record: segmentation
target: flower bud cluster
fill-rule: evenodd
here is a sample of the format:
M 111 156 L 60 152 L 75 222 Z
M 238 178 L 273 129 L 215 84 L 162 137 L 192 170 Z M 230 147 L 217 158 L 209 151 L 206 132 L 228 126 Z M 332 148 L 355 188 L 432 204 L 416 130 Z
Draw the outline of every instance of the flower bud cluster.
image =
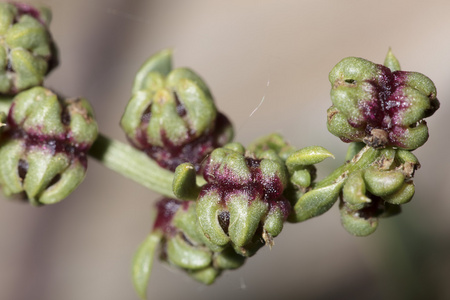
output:
M 382 65 L 376 64 L 361 58 L 350 57 L 344 59 L 333 68 L 328 77 L 332 85 L 331 94 L 332 105 L 328 110 L 328 130 L 346 142 L 364 142 L 368 145 L 375 148 L 382 148 L 391 146 L 410 150 L 418 148 L 428 140 L 428 127 L 423 119 L 432 115 L 439 107 L 439 102 L 436 97 L 436 89 L 432 81 L 424 75 L 416 72 L 394 71 Z
M 145 152 L 162 167 L 174 171 L 177 166 L 185 162 L 193 163 L 198 172 L 202 160 L 214 149 L 223 145 L 232 139 L 232 129 L 231 124 L 225 116 L 217 111 L 211 93 L 202 79 L 190 69 L 180 68 L 172 70 L 171 65 L 171 52 L 166 50 L 151 57 L 141 68 L 136 77 L 132 95 L 121 121 L 121 125 L 132 145 Z
M 21 91 L 31 87 L 41 85 L 46 74 L 48 74 L 58 63 L 57 53 L 55 45 L 49 32 L 48 27 L 51 20 L 51 14 L 50 10 L 44 7 L 35 7 L 27 4 L 11 2 L 13 3 L 0 3 L 0 94 L 9 95 L 14 95 Z
M 0 185 L 7 196 L 24 193 L 31 203 L 35 205 L 56 203 L 69 195 L 83 180 L 87 166 L 87 152 L 97 136 L 97 127 L 90 104 L 84 99 L 61 99 L 51 91 L 42 87 L 36 87 L 20 93 L 13 99 L 2 135 L 0 150 Z
M 235 251 L 245 256 L 251 256 L 262 246 L 261 239 L 267 244 L 272 245 L 272 238 L 276 236 L 281 232 L 283 225 L 291 210 L 291 206 L 288 200 L 282 194 L 288 183 L 288 174 L 284 163 L 273 150 L 264 151 L 258 156 L 246 152 L 242 145 L 234 143 L 213 151 L 203 165 L 203 176 L 207 183 L 201 189 L 197 202 L 197 211 L 198 221 L 203 233 L 211 243 L 219 247 L 226 247 L 230 244 L 234 247 Z
M 230 247 L 221 248 L 220 251 L 211 250 L 215 248 L 203 234 L 200 229 L 196 212 L 196 203 L 191 201 L 184 202 L 168 198 L 164 198 L 157 203 L 157 216 L 154 224 L 153 231 L 162 231 L 163 235 L 161 246 L 160 258 L 168 263 L 184 270 L 193 278 L 205 284 L 211 284 L 220 275 L 223 270 L 239 268 L 245 261 L 245 257 L 238 254 Z
M 400 212 L 400 205 L 404 204 L 410 201 L 414 195 L 415 189 L 412 180 L 415 171 L 420 165 L 417 159 L 411 152 L 404 150 L 394 150 L 390 149 L 385 151 L 378 161 L 365 169 L 354 172 L 349 175 L 342 189 L 340 206 L 341 220 L 344 228 L 352 234 L 358 236 L 365 236 L 371 234 L 376 230 L 378 223 L 378 218 L 391 216 Z

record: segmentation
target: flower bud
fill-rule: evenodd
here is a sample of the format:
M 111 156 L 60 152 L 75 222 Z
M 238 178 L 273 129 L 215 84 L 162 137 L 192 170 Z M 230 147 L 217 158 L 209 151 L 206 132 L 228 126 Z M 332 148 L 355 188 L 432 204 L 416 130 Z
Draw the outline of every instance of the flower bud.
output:
M 352 234 L 358 236 L 364 236 L 374 232 L 378 224 L 378 218 L 391 216 L 400 212 L 400 205 L 409 202 L 413 197 L 415 190 L 414 185 L 411 179 L 413 172 L 419 164 L 414 155 L 408 151 L 399 149 L 395 151 L 391 149 L 385 149 L 377 161 L 367 168 L 351 173 L 344 184 L 340 205 L 341 219 L 343 226 Z
M 179 200 L 164 198 L 156 203 L 157 214 L 152 231 L 136 252 L 133 262 L 133 281 L 136 289 L 141 298 L 145 298 L 146 290 L 150 274 L 154 256 L 156 251 L 160 252 L 159 256 L 161 260 L 179 268 L 196 280 L 206 284 L 212 284 L 217 277 L 221 274 L 223 270 L 239 268 L 245 261 L 245 257 L 238 254 L 229 246 L 225 247 L 218 247 L 210 242 L 204 235 L 199 226 L 196 211 L 196 202 L 190 201 L 183 202 Z
M 214 149 L 223 145 L 232 139 L 232 128 L 228 119 L 216 109 L 211 93 L 202 79 L 190 69 L 180 68 L 172 70 L 171 65 L 171 52 L 166 50 L 159 53 L 150 58 L 141 68 L 136 77 L 133 89 L 133 93 L 121 121 L 121 125 L 131 143 L 137 148 L 145 152 L 162 167 L 174 171 L 177 166 L 185 162 L 192 162 L 198 172 L 202 160 Z
M 243 148 L 235 145 L 229 147 L 219 148 L 213 151 L 204 164 L 203 169 L 203 175 L 207 183 L 202 188 L 197 203 L 197 214 L 200 226 L 205 236 L 211 243 L 224 246 L 230 243 L 237 252 L 245 256 L 253 255 L 262 245 L 259 241 L 261 237 L 270 245 L 273 237 L 279 234 L 291 209 L 290 203 L 283 197 L 283 192 L 288 183 L 288 176 L 287 171 L 282 161 L 273 150 L 263 151 L 256 157 L 249 153 L 243 154 Z M 230 149 L 241 150 L 238 152 Z
M 0 48 L 0 94 L 6 94 L 13 95 L 21 91 L 31 87 L 41 85 L 45 76 L 58 64 L 57 51 L 48 29 L 51 18 L 51 14 L 50 10 L 44 7 L 35 7 L 27 4 L 11 2 L 13 3 L 0 3 L 0 36 L 3 42 Z
M 7 196 L 24 192 L 31 203 L 35 205 L 56 203 L 67 197 L 81 182 L 84 178 L 87 167 L 87 152 L 97 136 L 97 125 L 93 117 L 93 111 L 87 100 L 81 98 L 63 100 L 49 90 L 41 87 L 36 87 L 20 93 L 15 97 L 11 105 L 0 150 L 0 185 Z
M 361 58 L 350 57 L 344 59 L 335 66 L 330 73 L 329 78 L 332 85 L 331 98 L 333 105 L 328 111 L 328 128 L 330 132 L 339 137 L 345 142 L 363 142 L 375 148 L 382 148 L 390 146 L 411 150 L 419 147 L 425 143 L 428 137 L 428 129 L 426 123 L 423 119 L 432 115 L 439 107 L 439 102 L 436 97 L 436 89 L 432 81 L 427 77 L 419 73 L 396 70 L 399 65 L 388 53 L 387 63 L 393 69 L 367 61 Z

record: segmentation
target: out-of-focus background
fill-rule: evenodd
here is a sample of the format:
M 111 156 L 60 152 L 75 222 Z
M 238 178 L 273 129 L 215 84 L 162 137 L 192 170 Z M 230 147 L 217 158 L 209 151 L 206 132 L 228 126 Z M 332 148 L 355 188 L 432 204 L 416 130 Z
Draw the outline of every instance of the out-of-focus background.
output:
M 102 133 L 122 141 L 126 141 L 118 123 L 129 97 L 134 74 L 150 55 L 166 47 L 174 48 L 174 66 L 190 66 L 207 81 L 220 110 L 228 114 L 235 126 L 237 141 L 247 144 L 253 139 L 272 132 L 280 132 L 295 146 L 321 145 L 333 152 L 337 158 L 318 165 L 321 177 L 343 162 L 346 146 L 326 130 L 326 109 L 330 107 L 328 73 L 334 65 L 344 57 L 357 55 L 381 64 L 390 46 L 405 70 L 418 71 L 430 77 L 436 84 L 442 108 L 429 120 L 430 137 L 427 144 L 415 151 L 422 165 L 415 178 L 416 194 L 412 202 L 404 206 L 403 213 L 395 218 L 381 220 L 378 230 L 371 236 L 364 238 L 351 237 L 341 226 L 337 206 L 320 217 L 298 224 L 287 224 L 272 249 L 264 248 L 239 270 L 226 272 L 212 286 L 206 287 L 156 261 L 149 285 L 150 299 L 382 299 L 450 299 L 450 176 L 449 143 L 450 55 L 450 1 L 387 0 L 371 1 L 272 1 L 254 0 L 242 1 L 46 0 L 29 2 L 46 4 L 53 9 L 52 32 L 60 51 L 61 64 L 46 80 L 46 85 L 68 96 L 85 96 L 93 103 Z M 69 198 L 56 205 L 37 208 L 2 198 L 0 204 L 0 299 L 137 299 L 131 283 L 130 262 L 135 249 L 151 228 L 151 214 L 157 195 L 90 160 L 87 178 Z

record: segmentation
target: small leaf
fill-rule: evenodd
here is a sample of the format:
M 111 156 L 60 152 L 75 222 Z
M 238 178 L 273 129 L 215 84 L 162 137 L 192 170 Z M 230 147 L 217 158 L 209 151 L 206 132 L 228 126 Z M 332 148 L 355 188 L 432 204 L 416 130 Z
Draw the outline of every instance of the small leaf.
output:
M 310 146 L 301 149 L 295 152 L 288 157 L 286 161 L 286 165 L 290 171 L 293 171 L 308 165 L 311 165 L 319 163 L 325 159 L 329 157 L 333 157 L 334 158 L 333 154 L 324 148 L 320 146 Z
M 294 207 L 294 214 L 293 219 L 295 222 L 299 222 L 304 221 L 308 219 L 322 214 L 329 210 L 333 206 L 336 201 L 338 197 L 344 181 L 340 181 L 333 184 L 320 188 L 312 190 L 302 195 Z
M 151 271 L 156 247 L 161 240 L 162 236 L 161 232 L 154 231 L 149 235 L 139 247 L 133 259 L 132 270 L 132 275 L 134 287 L 138 294 L 141 299 L 146 299 L 146 292 Z

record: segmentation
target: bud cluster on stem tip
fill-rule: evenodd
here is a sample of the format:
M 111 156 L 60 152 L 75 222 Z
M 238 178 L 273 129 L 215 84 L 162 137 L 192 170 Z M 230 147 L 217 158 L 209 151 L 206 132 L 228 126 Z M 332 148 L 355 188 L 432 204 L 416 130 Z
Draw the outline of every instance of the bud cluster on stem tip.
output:
M 415 190 L 412 180 L 415 170 L 420 167 L 418 160 L 412 153 L 406 150 L 383 149 L 380 158 L 370 166 L 365 169 L 354 172 L 349 175 L 342 189 L 340 206 L 341 220 L 344 228 L 352 234 L 358 236 L 365 236 L 374 232 L 378 224 L 378 218 L 392 216 L 402 211 L 400 205 L 409 202 L 413 197 Z
M 385 66 L 373 63 L 362 58 L 350 57 L 344 59 L 333 68 L 328 77 L 332 85 L 331 94 L 332 105 L 328 111 L 328 128 L 331 133 L 339 137 L 346 142 L 364 142 L 371 147 L 380 148 L 391 146 L 411 150 L 418 148 L 428 140 L 428 127 L 423 119 L 432 115 L 439 107 L 439 102 L 436 96 L 436 89 L 432 81 L 424 75 L 416 72 L 408 72 L 397 70 L 393 67 L 399 67 L 398 62 L 391 65 L 393 55 L 389 51 L 386 63 L 394 69 L 392 70 Z
M 49 204 L 57 202 L 68 196 L 83 180 L 87 167 L 87 152 L 97 136 L 97 124 L 93 116 L 93 111 L 88 101 L 82 98 L 67 99 L 63 100 L 51 91 L 42 87 L 36 87 L 19 93 L 14 98 L 8 115 L 0 146 L 0 185 L 7 196 L 24 193 L 33 205 Z
M 246 153 L 244 147 L 237 143 L 233 143 L 213 151 L 203 165 L 203 176 L 207 183 L 202 187 L 197 203 L 197 213 L 201 229 L 210 242 L 220 247 L 224 247 L 230 244 L 234 247 L 235 251 L 245 256 L 250 256 L 255 253 L 258 248 L 264 245 L 260 241 L 264 240 L 266 244 L 272 245 L 272 238 L 278 235 L 281 231 L 284 223 L 291 210 L 291 206 L 288 200 L 282 194 L 288 183 L 288 172 L 281 158 L 272 150 L 265 151 L 257 156 L 251 153 Z
M 41 85 L 46 74 L 56 67 L 58 63 L 57 50 L 48 29 L 51 19 L 51 13 L 49 9 L 45 7 L 37 7 L 22 3 L 12 3 L 0 3 L 0 94 L 13 95 L 21 91 L 31 87 Z
M 196 202 L 192 201 L 182 201 L 168 198 L 164 198 L 157 202 L 156 207 L 157 214 L 152 231 L 147 239 L 140 246 L 135 255 L 133 263 L 133 281 L 136 289 L 142 298 L 146 298 L 146 290 L 153 260 L 156 252 L 158 250 L 160 259 L 183 270 L 190 276 L 196 280 L 205 284 L 212 284 L 215 280 L 224 270 L 231 269 L 235 269 L 243 265 L 246 258 L 238 254 L 230 247 L 218 248 L 211 244 L 201 231 L 196 213 Z
M 137 148 L 145 152 L 162 167 L 174 171 L 179 164 L 187 162 L 193 163 L 198 172 L 201 162 L 212 150 L 225 144 L 231 140 L 233 134 L 231 124 L 227 118 L 216 109 L 211 93 L 202 79 L 190 69 L 184 68 L 171 69 L 171 50 L 164 50 L 147 60 L 136 75 L 131 98 L 120 123 L 130 142 Z

